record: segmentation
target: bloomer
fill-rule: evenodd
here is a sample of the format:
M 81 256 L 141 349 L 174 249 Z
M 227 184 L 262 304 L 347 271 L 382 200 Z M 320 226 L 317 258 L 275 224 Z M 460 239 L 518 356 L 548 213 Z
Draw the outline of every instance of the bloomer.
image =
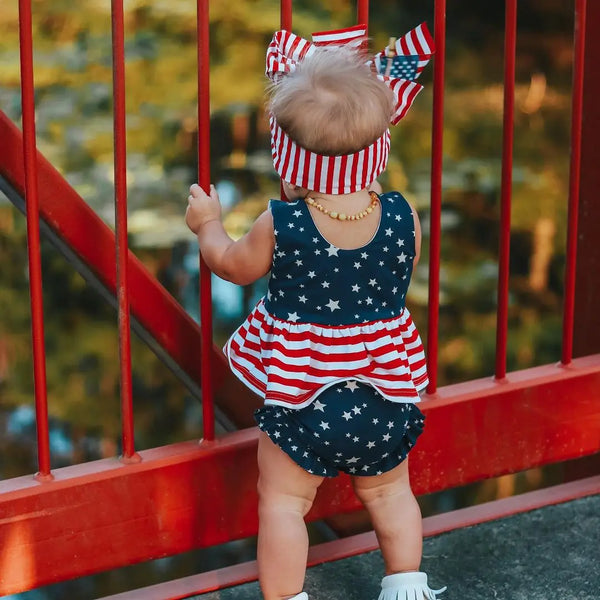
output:
M 258 426 L 301 467 L 310 473 L 334 478 L 340 471 L 353 475 L 369 476 L 381 474 L 394 468 L 404 460 L 423 430 L 425 417 L 415 404 L 390 402 L 381 396 L 372 386 L 353 380 L 347 380 L 328 387 L 307 407 L 297 410 L 267 405 L 254 412 Z

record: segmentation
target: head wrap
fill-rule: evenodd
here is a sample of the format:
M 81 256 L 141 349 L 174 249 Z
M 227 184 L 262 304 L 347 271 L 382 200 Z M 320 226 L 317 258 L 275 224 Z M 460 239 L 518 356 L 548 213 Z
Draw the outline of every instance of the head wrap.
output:
M 270 120 L 272 157 L 275 169 L 285 182 L 310 190 L 330 194 L 347 194 L 366 188 L 386 167 L 389 153 L 390 139 L 389 129 L 370 145 L 352 154 L 337 156 L 325 156 L 303 148 L 293 141 L 277 123 L 272 114 Z M 429 61 L 434 51 L 434 43 L 426 24 L 423 23 L 395 42 L 393 52 L 386 48 L 366 64 L 374 66 L 377 76 L 393 91 L 395 102 L 390 122 L 394 126 L 405 116 L 422 87 L 415 81 Z M 345 29 L 313 33 L 312 42 L 285 30 L 277 31 L 267 49 L 266 62 L 266 74 L 275 84 L 287 74 L 292 73 L 304 58 L 314 52 L 316 48 L 325 46 L 342 46 L 359 49 L 366 39 L 366 25 L 359 25 Z

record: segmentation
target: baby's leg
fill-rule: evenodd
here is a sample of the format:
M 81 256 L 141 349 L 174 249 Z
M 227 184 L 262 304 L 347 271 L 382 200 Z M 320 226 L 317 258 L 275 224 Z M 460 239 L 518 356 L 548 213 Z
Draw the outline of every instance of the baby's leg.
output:
M 324 478 L 310 474 L 299 466 L 261 430 L 258 449 L 259 480 L 258 484 L 259 502 L 258 566 L 260 584 L 265 600 L 283 600 L 294 596 L 302 591 L 305 576 L 308 547 L 308 535 L 304 521 L 304 517 L 312 505 L 317 489 Z
M 354 488 L 357 495 L 369 512 L 383 556 L 387 575 L 408 571 L 419 571 L 422 552 L 422 520 L 419 506 L 410 487 L 407 458 L 402 463 L 395 468 L 378 476 L 352 478 Z

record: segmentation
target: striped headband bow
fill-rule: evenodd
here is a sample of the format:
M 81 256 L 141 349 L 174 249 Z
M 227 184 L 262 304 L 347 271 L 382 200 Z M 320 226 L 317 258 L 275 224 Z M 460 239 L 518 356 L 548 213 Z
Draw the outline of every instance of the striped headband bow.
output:
M 355 153 L 341 156 L 323 156 L 303 148 L 295 143 L 277 123 L 276 119 L 271 115 L 270 122 L 272 155 L 275 169 L 283 180 L 309 190 L 332 194 L 345 194 L 366 188 L 385 169 L 389 153 L 390 141 L 389 129 L 369 146 Z M 390 122 L 394 126 L 405 116 L 422 87 L 415 81 L 428 63 L 434 51 L 434 43 L 426 24 L 422 23 L 395 42 L 392 48 L 386 48 L 366 64 L 374 66 L 378 78 L 385 82 L 394 94 L 395 103 Z M 266 61 L 266 75 L 276 83 L 285 75 L 293 72 L 301 61 L 318 47 L 331 46 L 343 46 L 359 49 L 366 38 L 366 25 L 359 25 L 345 29 L 313 33 L 312 42 L 284 30 L 276 32 L 267 50 Z

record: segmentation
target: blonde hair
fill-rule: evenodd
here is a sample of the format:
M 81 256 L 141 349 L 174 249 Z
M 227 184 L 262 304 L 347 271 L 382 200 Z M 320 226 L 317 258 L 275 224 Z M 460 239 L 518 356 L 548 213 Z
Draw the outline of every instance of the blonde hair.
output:
M 366 59 L 363 54 L 340 47 L 318 48 L 301 62 L 293 73 L 287 75 L 271 87 L 268 108 L 284 131 L 298 144 L 306 149 L 319 154 L 336 156 L 354 153 L 370 145 L 384 133 L 389 125 L 393 102 L 393 94 L 365 63 Z

